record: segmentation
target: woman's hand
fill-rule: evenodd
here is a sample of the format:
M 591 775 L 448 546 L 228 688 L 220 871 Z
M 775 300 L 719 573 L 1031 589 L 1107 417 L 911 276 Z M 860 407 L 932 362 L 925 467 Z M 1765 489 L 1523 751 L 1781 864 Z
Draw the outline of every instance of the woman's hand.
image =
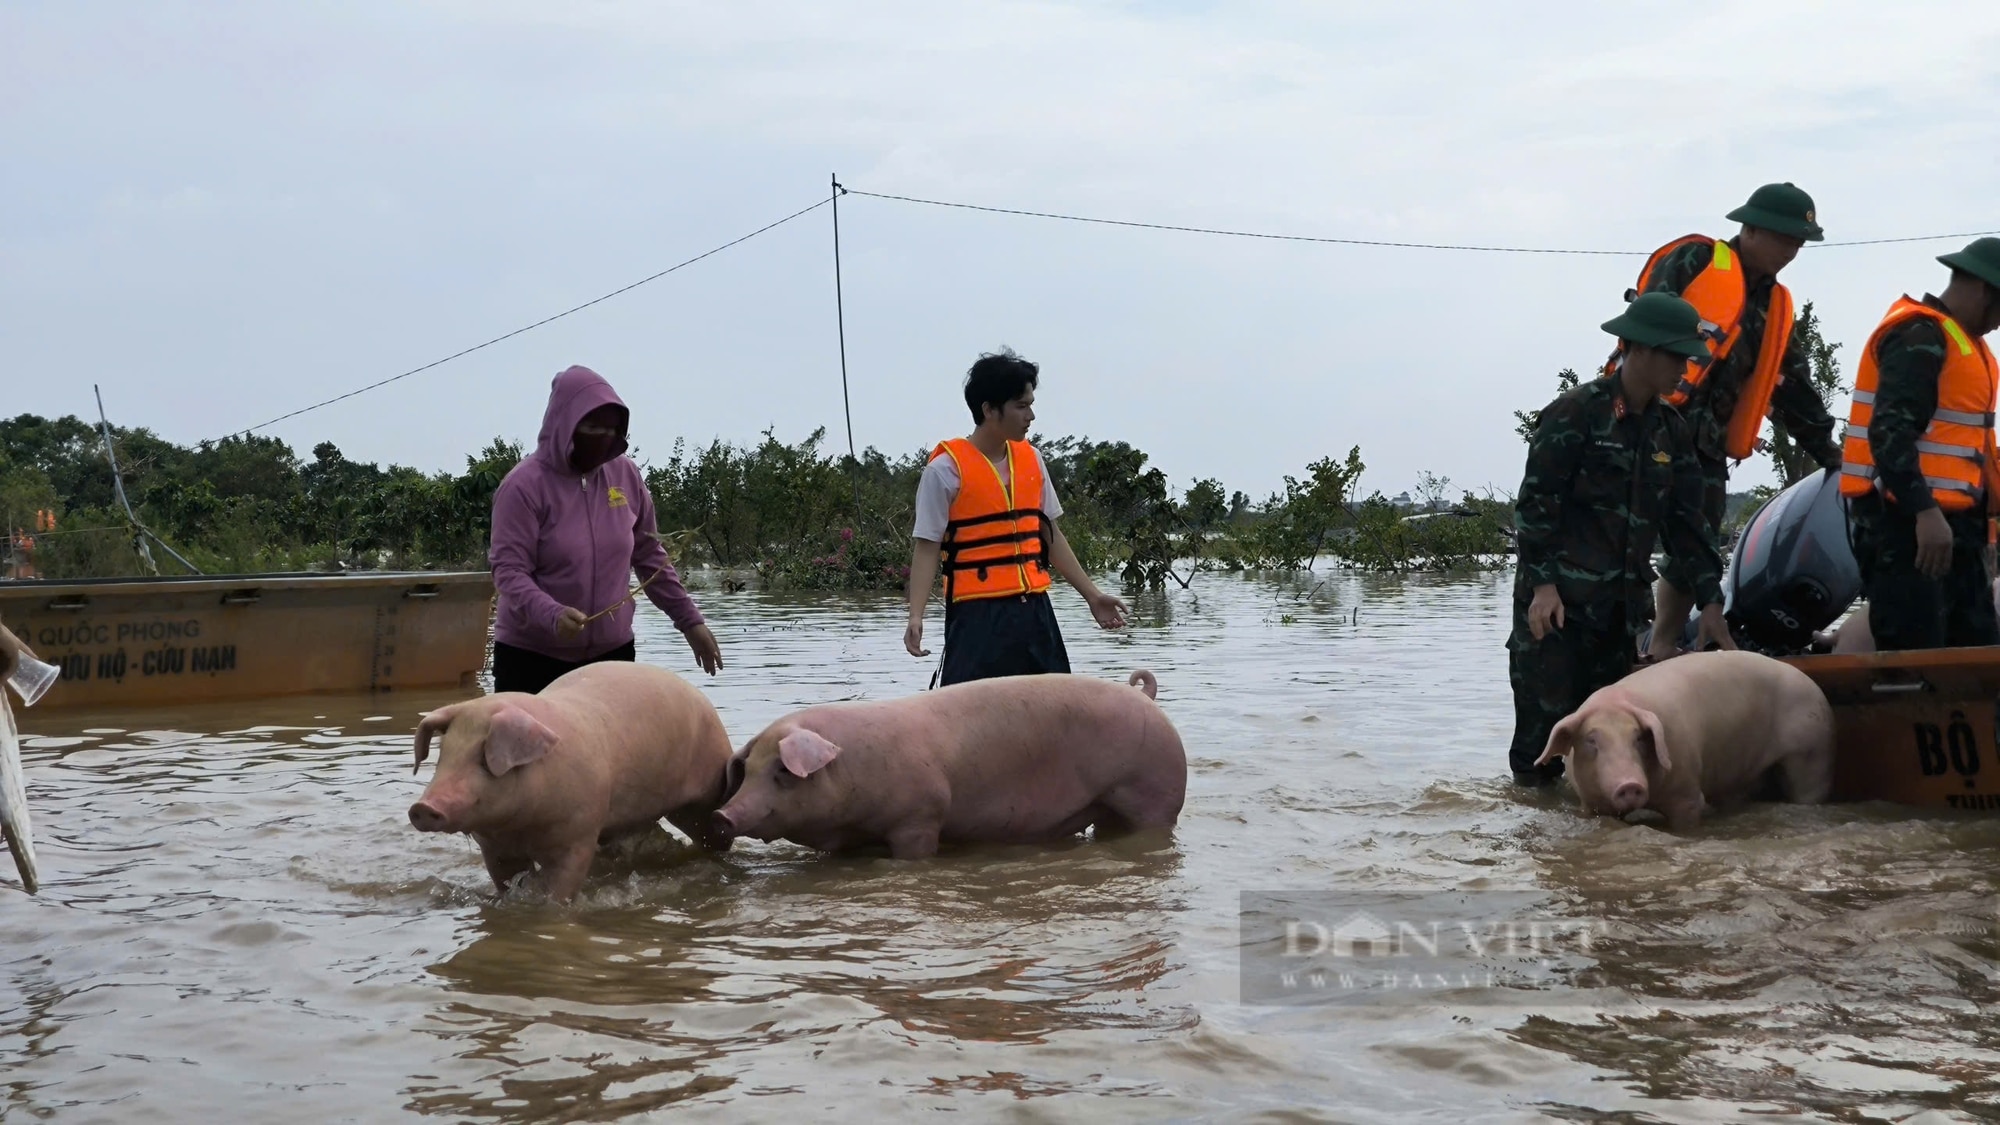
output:
M 571 640 L 581 634 L 588 624 L 588 615 L 581 610 L 571 607 L 564 607 L 557 620 L 556 627 L 558 637 L 563 640 Z
M 706 624 L 699 624 L 683 632 L 687 640 L 699 666 L 710 675 L 714 675 L 724 665 L 717 640 Z

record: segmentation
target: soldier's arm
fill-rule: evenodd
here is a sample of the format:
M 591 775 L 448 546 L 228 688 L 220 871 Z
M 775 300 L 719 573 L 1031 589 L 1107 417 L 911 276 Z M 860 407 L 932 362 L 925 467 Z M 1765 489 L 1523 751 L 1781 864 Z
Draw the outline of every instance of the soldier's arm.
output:
M 1936 506 L 1921 472 L 1917 444 L 1937 407 L 1937 387 L 1945 359 L 1945 343 L 1940 328 L 1925 318 L 1890 331 L 1877 345 L 1878 379 L 1874 406 L 1867 433 L 1880 484 L 1895 497 L 1900 510 L 1913 515 Z
M 1691 425 L 1675 412 L 1669 416 L 1668 428 L 1673 451 L 1671 494 L 1666 505 L 1662 536 L 1670 556 L 1683 562 L 1690 578 L 1696 606 L 1704 607 L 1721 602 L 1722 561 L 1716 544 L 1707 531 L 1707 522 L 1703 511 L 1704 483 L 1702 468 L 1696 453 Z
M 1541 411 L 1529 447 L 1525 474 L 1515 505 L 1516 543 L 1520 568 L 1532 586 L 1554 584 L 1557 578 L 1562 513 L 1585 440 L 1580 413 L 1574 400 L 1567 395 L 1557 398 Z
M 1823 468 L 1839 468 L 1842 453 L 1832 436 L 1834 422 L 1819 392 L 1812 384 L 1809 358 L 1801 350 L 1795 330 L 1781 364 L 1781 381 L 1774 391 L 1771 402 L 1772 414 L 1802 450 L 1808 453 Z
M 1648 280 L 1644 292 L 1664 292 L 1677 296 L 1713 261 L 1713 248 L 1696 242 L 1672 252 L 1656 266 Z

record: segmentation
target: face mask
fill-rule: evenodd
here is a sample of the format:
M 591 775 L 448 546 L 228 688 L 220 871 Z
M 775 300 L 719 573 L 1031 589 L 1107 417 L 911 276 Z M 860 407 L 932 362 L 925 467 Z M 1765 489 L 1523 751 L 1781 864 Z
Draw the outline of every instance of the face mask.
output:
M 592 424 L 586 424 L 578 427 L 574 433 L 571 467 L 580 472 L 589 472 L 613 459 L 623 449 L 616 426 Z

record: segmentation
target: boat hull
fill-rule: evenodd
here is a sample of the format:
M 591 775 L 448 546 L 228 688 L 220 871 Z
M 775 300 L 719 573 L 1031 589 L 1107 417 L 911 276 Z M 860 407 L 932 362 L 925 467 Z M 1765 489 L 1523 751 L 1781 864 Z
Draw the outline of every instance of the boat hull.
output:
M 487 659 L 494 591 L 489 573 L 412 573 L 289 575 L 0 583 L 0 617 L 62 674 L 36 710 L 174 704 L 310 694 L 474 687 Z
M 1785 659 L 1815 680 L 1833 708 L 1837 742 L 1832 801 L 1879 801 L 1973 811 L 2000 811 L 2000 715 L 1995 712 L 2000 695 L 2000 646 L 1878 653 L 1800 656 Z

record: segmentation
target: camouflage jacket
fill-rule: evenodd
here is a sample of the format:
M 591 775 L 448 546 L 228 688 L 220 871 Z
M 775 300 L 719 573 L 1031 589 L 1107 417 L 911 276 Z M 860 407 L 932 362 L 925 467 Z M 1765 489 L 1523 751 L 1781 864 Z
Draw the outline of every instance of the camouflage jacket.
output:
M 1914 318 L 1884 334 L 1876 345 L 1877 378 L 1875 403 L 1867 431 L 1880 485 L 1897 498 L 1896 508 L 1911 516 L 1936 505 L 1919 467 L 1917 442 L 1928 427 L 1937 406 L 1938 384 L 1946 357 L 1946 340 L 1938 323 L 1928 318 Z M 1923 303 L 1944 312 L 1942 301 L 1927 293 Z
M 1683 409 L 1692 424 L 1698 452 L 1713 462 L 1725 459 L 1724 442 L 1728 422 L 1744 384 L 1753 369 L 1762 346 L 1772 278 L 1766 277 L 1749 286 L 1740 335 L 1727 357 L 1714 367 Z M 1811 381 L 1809 361 L 1793 338 L 1780 365 L 1780 382 L 1771 399 L 1772 413 L 1801 448 L 1825 468 L 1837 468 L 1841 462 L 1840 450 L 1832 435 L 1833 421 Z M 1681 248 L 1662 260 L 1649 280 L 1646 291 L 1680 295 L 1713 260 L 1713 250 L 1697 242 Z
M 1664 534 L 1670 554 L 1688 562 L 1698 606 L 1720 601 L 1721 560 L 1702 515 L 1703 476 L 1687 421 L 1676 409 L 1658 401 L 1641 413 L 1628 410 L 1617 378 L 1589 380 L 1557 398 L 1539 413 L 1516 506 L 1517 596 L 1527 596 L 1536 585 L 1555 584 L 1566 606 L 1606 609 L 1622 600 L 1635 612 L 1630 621 L 1647 619 L 1654 544 Z

